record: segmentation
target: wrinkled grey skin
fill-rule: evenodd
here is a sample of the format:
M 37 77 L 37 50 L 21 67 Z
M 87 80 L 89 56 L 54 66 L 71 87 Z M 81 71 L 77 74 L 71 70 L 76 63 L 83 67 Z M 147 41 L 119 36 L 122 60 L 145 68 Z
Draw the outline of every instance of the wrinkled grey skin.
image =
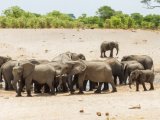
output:
M 147 91 L 145 84 L 145 82 L 150 83 L 150 89 L 148 90 L 154 90 L 153 81 L 154 83 L 154 74 L 152 70 L 136 70 L 132 72 L 131 73 L 129 80 L 129 85 L 131 89 L 131 86 L 132 82 L 136 82 L 136 91 L 139 91 L 139 84 L 143 84 L 142 85 L 144 89 L 144 91 Z
M 5 83 L 5 90 L 13 90 L 13 88 L 11 82 L 13 80 L 13 76 L 12 71 L 13 67 L 15 67 L 18 62 L 19 61 L 13 60 L 11 60 L 7 62 L 2 65 L 1 70 L 0 78 L 2 78 L 2 76 L 3 76 Z M 32 60 L 27 60 L 30 62 L 36 65 L 41 64 L 43 64 L 48 62 L 50 62 L 46 60 L 42 60 L 30 59 Z
M 8 57 L 2 56 L 0 56 L 0 73 L 1 71 L 1 66 L 5 63 L 12 59 L 11 57 L 7 56 Z M 0 79 L 0 82 L 4 82 L 2 80 L 2 76 Z
M 20 61 L 18 65 L 14 67 L 12 72 L 13 72 L 14 79 L 13 82 L 13 86 L 14 88 L 17 92 L 17 96 L 21 96 L 21 92 L 23 87 L 22 88 L 22 84 L 21 83 L 19 87 L 17 91 L 17 83 L 18 81 L 23 82 L 25 82 L 25 84 L 27 92 L 27 96 L 31 96 L 31 86 L 32 80 L 34 80 L 38 82 L 39 84 L 43 84 L 47 83 L 47 84 L 49 87 L 51 91 L 51 94 L 55 94 L 54 85 L 54 80 L 56 76 L 56 75 L 60 75 L 61 73 L 61 71 L 59 70 L 55 70 L 54 67 L 50 66 L 49 64 L 45 64 L 35 65 L 31 63 L 28 61 Z
M 128 61 L 130 62 L 126 61 L 128 62 L 123 62 L 124 65 L 125 63 L 124 68 L 124 83 L 127 84 L 127 80 L 130 75 L 132 71 L 137 70 L 144 70 L 144 66 L 140 63 L 136 61 Z
M 104 64 L 106 63 L 100 62 L 96 62 L 84 61 L 80 60 L 78 61 L 70 61 L 66 62 L 63 68 L 63 69 L 67 70 L 66 74 L 75 75 L 75 74 L 79 74 L 78 80 L 79 88 L 79 93 L 82 94 L 83 92 L 83 84 L 84 80 L 90 80 L 94 82 L 100 82 L 100 83 L 97 90 L 94 92 L 99 93 L 101 93 L 101 87 L 103 82 L 105 82 L 110 83 L 113 89 L 112 92 L 116 92 L 117 91 L 113 80 L 112 71 L 109 65 Z M 71 91 L 72 94 L 75 91 Z
M 12 83 L 11 85 L 11 80 L 13 80 L 13 76 L 12 71 L 13 67 L 16 66 L 17 62 L 16 60 L 11 60 L 7 62 L 2 65 L 1 70 L 0 77 L 1 79 L 3 75 L 3 77 L 5 82 L 5 90 L 13 90 Z
M 113 78 L 114 76 L 114 82 L 116 86 L 117 84 L 117 76 L 119 79 L 119 84 L 123 84 L 124 82 L 124 68 L 122 63 L 115 58 L 108 58 L 105 60 L 93 60 L 91 61 L 99 62 L 103 62 L 110 66 L 112 70 Z M 103 90 L 108 90 L 109 88 L 107 83 L 105 83 L 104 86 Z M 93 84 L 92 82 L 91 85 Z M 92 88 L 91 89 L 92 91 Z
M 139 62 L 140 63 L 144 66 L 144 69 L 152 69 L 153 63 L 153 61 L 151 57 L 146 55 L 127 55 L 129 56 L 124 56 L 121 61 L 130 61 L 134 60 Z
M 52 59 L 52 62 L 58 62 L 63 64 L 64 63 L 67 61 L 74 61 L 82 59 L 80 60 L 86 60 L 85 56 L 84 55 L 80 53 L 80 54 L 70 52 L 67 52 L 63 53 Z M 73 88 L 71 86 L 72 82 L 73 84 L 75 83 L 76 85 L 77 81 L 76 79 L 73 79 L 73 82 L 72 80 L 73 76 L 73 75 L 68 75 L 68 78 L 67 83 L 70 89 L 73 90 Z M 75 78 L 79 77 L 78 76 L 78 74 L 74 75 L 76 76 Z
M 73 61 L 75 61 L 80 59 L 85 60 L 86 59 L 84 55 L 83 54 L 79 54 L 70 52 L 66 52 L 64 53 L 63 53 L 52 59 L 52 62 L 57 61 L 64 63 L 64 62 L 72 60 Z
M 106 55 L 105 52 L 109 50 L 110 50 L 110 56 L 108 57 L 113 57 L 113 49 L 115 48 L 117 51 L 116 55 L 118 55 L 119 48 L 119 44 L 118 43 L 113 41 L 109 42 L 110 41 L 106 41 L 102 42 L 102 43 L 100 47 L 101 55 L 100 57 L 102 58 L 107 56 Z

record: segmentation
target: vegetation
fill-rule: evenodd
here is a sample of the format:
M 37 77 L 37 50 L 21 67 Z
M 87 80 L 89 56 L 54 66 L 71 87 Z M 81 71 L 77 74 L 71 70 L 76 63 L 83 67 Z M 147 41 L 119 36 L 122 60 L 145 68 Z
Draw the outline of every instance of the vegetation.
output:
M 58 11 L 53 11 L 45 15 L 42 15 L 25 11 L 17 6 L 13 6 L 3 11 L 3 13 L 0 17 L 0 28 L 92 28 L 90 29 L 99 28 L 113 28 L 118 29 L 116 28 L 127 29 L 133 28 L 138 29 L 136 28 L 145 29 L 160 29 L 160 15 L 155 15 L 153 14 L 144 16 L 139 13 L 134 13 L 130 15 L 122 13 L 121 11 L 116 11 L 111 8 L 112 7 L 107 6 L 103 6 L 98 9 L 96 13 L 96 16 L 88 16 L 85 14 L 83 14 L 77 18 L 72 14 L 65 14 Z

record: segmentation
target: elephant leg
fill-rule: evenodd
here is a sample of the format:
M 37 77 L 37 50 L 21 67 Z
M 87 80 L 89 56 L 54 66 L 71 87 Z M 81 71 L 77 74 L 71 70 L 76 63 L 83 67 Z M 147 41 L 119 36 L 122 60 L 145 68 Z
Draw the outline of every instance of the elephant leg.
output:
M 19 83 L 19 88 L 18 88 L 16 97 L 18 97 L 22 96 L 21 93 L 23 89 L 24 85 L 24 82 L 21 80 Z
M 113 48 L 110 52 L 110 57 L 113 57 Z
M 139 91 L 139 84 L 140 83 L 136 82 L 136 91 Z
M 54 88 L 55 84 L 54 81 L 50 80 L 49 81 L 48 79 L 47 84 L 49 87 L 51 91 L 50 92 L 51 95 L 55 95 L 55 86 Z
M 106 55 L 106 51 L 104 51 L 104 57 L 108 57 Z
M 145 84 L 145 82 L 142 82 L 142 85 L 144 89 L 144 91 L 147 91 Z
M 108 83 L 104 83 L 104 86 L 103 91 L 108 91 L 109 89 L 109 87 Z
M 8 84 L 6 80 L 5 81 L 5 90 L 8 90 Z
M 124 82 L 124 79 L 122 78 L 125 78 L 121 76 L 123 75 L 119 75 L 118 77 L 119 79 L 119 83 L 121 86 Z
M 95 90 L 95 85 L 96 83 L 89 80 L 89 87 L 90 85 L 89 91 L 93 91 L 94 88 Z
M 93 93 L 101 93 L 101 89 L 103 82 L 100 82 L 98 87 L 96 91 Z
M 42 85 L 38 84 L 40 83 L 34 82 L 34 93 L 41 93 L 41 91 Z
M 103 58 L 103 51 L 101 51 L 101 53 L 100 57 Z
M 88 80 L 84 80 L 83 85 L 83 90 L 86 91 L 86 87 L 87 87 Z
M 82 94 L 83 94 L 83 85 L 84 79 L 84 75 L 79 75 L 78 83 L 79 85 L 79 92 L 77 93 Z
M 31 93 L 31 86 L 32 80 L 33 79 L 29 78 L 25 80 L 26 89 L 27 93 L 27 97 L 31 97 L 32 96 Z
M 153 82 L 150 82 L 150 89 L 148 90 L 154 90 Z
M 50 89 L 48 85 L 46 84 L 44 84 L 44 93 L 49 93 L 50 91 Z
M 116 86 L 117 84 L 117 76 L 114 76 L 114 82 Z
M 112 79 L 110 82 L 110 83 L 112 87 L 112 92 L 117 92 L 116 86 L 115 85 Z

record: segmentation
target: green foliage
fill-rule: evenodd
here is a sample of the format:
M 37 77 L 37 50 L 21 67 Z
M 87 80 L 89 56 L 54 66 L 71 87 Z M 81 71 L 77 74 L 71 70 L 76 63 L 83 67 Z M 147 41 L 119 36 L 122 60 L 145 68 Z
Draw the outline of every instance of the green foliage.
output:
M 3 12 L 2 16 L 0 16 L 0 28 L 88 28 L 92 29 L 96 28 L 100 28 L 127 29 L 133 28 L 152 29 L 160 29 L 160 15 L 148 15 L 144 16 L 139 13 L 134 13 L 130 15 L 126 14 L 125 14 L 121 11 L 116 11 L 111 8 L 107 6 L 103 6 L 99 8 L 97 12 L 97 16 L 88 16 L 85 14 L 83 14 L 77 18 L 75 18 L 74 14 L 65 14 L 58 11 L 53 11 L 45 15 L 42 15 L 25 11 L 17 6 L 13 6 L 3 11 Z
M 111 18 L 115 13 L 115 12 L 111 7 L 107 6 L 103 6 L 99 8 L 97 12 L 97 15 L 104 20 L 107 19 Z

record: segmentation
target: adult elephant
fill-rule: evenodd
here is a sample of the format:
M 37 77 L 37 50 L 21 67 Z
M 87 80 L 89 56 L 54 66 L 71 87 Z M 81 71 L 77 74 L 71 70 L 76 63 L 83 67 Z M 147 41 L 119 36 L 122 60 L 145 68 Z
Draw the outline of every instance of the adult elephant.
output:
M 36 65 L 33 64 L 28 61 L 21 61 L 14 67 L 12 72 L 13 72 L 14 79 L 12 83 L 14 88 L 17 92 L 17 96 L 21 96 L 21 92 L 23 88 L 23 84 L 25 83 L 26 88 L 27 92 L 27 96 L 31 96 L 31 86 L 32 80 L 36 81 L 40 84 L 44 84 L 46 83 L 49 87 L 51 91 L 51 94 L 55 94 L 54 83 L 54 82 L 56 75 L 61 75 L 61 69 L 56 69 L 48 64 L 44 64 Z M 17 91 L 17 82 L 20 81 L 19 87 Z
M 2 76 L 3 76 L 5 84 L 5 90 L 13 90 L 12 83 L 11 85 L 11 80 L 13 80 L 13 76 L 12 71 L 13 67 L 15 67 L 17 63 L 17 61 L 15 60 L 11 60 L 7 62 L 2 65 L 1 70 L 0 77 L 2 80 Z
M 111 84 L 112 88 L 112 92 L 116 92 L 117 91 L 113 80 L 112 71 L 109 65 L 104 64 L 106 63 L 100 62 L 95 62 L 79 60 L 80 61 L 70 61 L 66 62 L 63 68 L 63 69 L 67 70 L 66 74 L 72 75 L 79 74 L 78 80 L 79 88 L 79 93 L 82 94 L 83 92 L 83 86 L 84 80 L 90 80 L 94 82 L 98 82 L 100 83 L 96 91 L 94 92 L 97 93 L 101 93 L 101 87 L 103 82 L 106 82 Z M 72 94 L 75 91 L 71 91 Z
M 0 56 L 0 71 L 1 73 L 1 69 L 2 65 L 12 59 L 11 57 L 7 56 L 8 57 L 4 56 Z M 0 82 L 2 82 L 2 78 L 0 78 Z
M 71 61 L 82 60 L 86 60 L 85 54 L 84 56 L 82 53 L 73 53 L 69 51 L 64 53 L 63 53 L 52 59 L 52 62 L 56 62 L 65 63 L 67 61 Z M 76 84 L 78 88 L 78 86 L 77 81 L 78 83 L 78 76 L 80 75 L 76 74 L 73 76 L 74 75 L 69 75 L 67 80 L 67 84 L 68 84 L 70 90 L 74 90 L 73 89 L 71 86 L 71 84 Z
M 123 84 L 124 82 L 124 68 L 122 63 L 115 58 L 108 58 L 105 60 L 93 60 L 91 61 L 99 62 L 103 62 L 110 66 L 112 70 L 113 78 L 114 76 L 114 82 L 116 86 L 117 84 L 117 77 L 119 80 L 119 84 Z M 104 87 L 103 90 L 108 90 L 109 89 L 108 84 L 109 83 L 104 83 Z M 90 82 L 90 90 L 93 90 L 94 85 L 95 87 L 94 83 Z
M 126 55 L 128 56 L 124 56 L 121 61 L 130 61 L 134 60 L 139 62 L 140 63 L 144 66 L 144 69 L 151 69 L 153 66 L 153 61 L 151 57 L 147 55 Z
M 15 60 L 11 60 L 7 62 L 2 65 L 0 73 L 0 77 L 2 80 L 2 76 L 3 76 L 5 83 L 5 90 L 13 90 L 13 88 L 11 82 L 13 80 L 13 76 L 12 72 L 13 66 L 14 68 L 17 64 L 19 62 Z M 29 62 L 34 64 L 37 65 L 42 64 L 50 62 L 46 60 L 41 60 L 31 59 L 27 61 L 29 61 Z M 39 85 L 35 83 L 36 84 L 34 88 L 36 91 L 36 89 L 39 90 L 40 89 Z
M 109 50 L 110 50 L 110 57 L 113 57 L 113 49 L 115 48 L 117 51 L 116 55 L 118 55 L 119 48 L 119 44 L 117 42 L 111 41 L 106 41 L 102 42 L 102 43 L 100 47 L 101 55 L 100 57 L 102 58 L 107 56 L 106 55 L 105 52 Z

